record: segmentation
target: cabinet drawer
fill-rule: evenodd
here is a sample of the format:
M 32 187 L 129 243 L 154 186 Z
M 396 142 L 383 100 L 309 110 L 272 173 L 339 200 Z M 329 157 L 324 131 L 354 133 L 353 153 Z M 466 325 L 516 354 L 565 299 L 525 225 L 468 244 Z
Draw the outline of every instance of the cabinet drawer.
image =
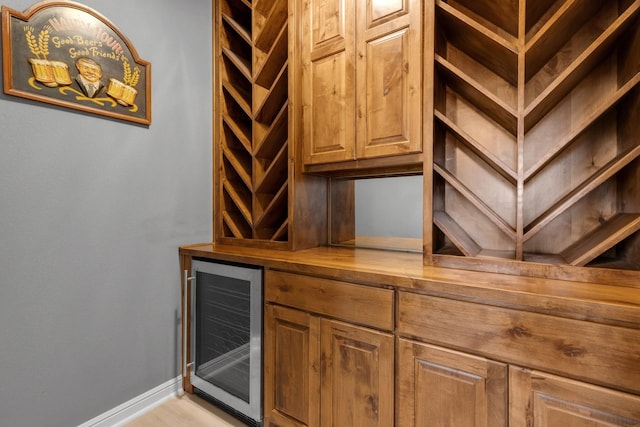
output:
M 589 381 L 636 393 L 640 392 L 640 330 L 600 324 L 552 316 L 404 292 L 399 292 L 398 332 L 403 335 L 490 357 L 499 360 L 570 376 L 575 378 Z
M 385 330 L 393 330 L 393 290 L 385 289 L 314 277 L 279 271 L 265 270 L 265 300 L 315 313 Z

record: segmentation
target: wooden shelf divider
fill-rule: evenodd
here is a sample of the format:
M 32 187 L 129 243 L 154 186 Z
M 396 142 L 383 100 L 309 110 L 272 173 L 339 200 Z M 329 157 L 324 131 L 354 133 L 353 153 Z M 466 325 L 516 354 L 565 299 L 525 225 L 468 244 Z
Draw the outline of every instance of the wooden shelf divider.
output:
M 583 266 L 594 259 L 607 250 L 631 235 L 640 230 L 640 213 L 629 213 L 627 214 L 618 214 L 607 221 L 591 233 L 587 235 L 563 251 L 562 255 L 568 264 L 578 266 Z
M 474 257 L 480 253 L 482 249 L 468 234 L 468 233 L 453 220 L 450 215 L 443 211 L 434 211 L 434 223 L 452 242 L 465 256 Z

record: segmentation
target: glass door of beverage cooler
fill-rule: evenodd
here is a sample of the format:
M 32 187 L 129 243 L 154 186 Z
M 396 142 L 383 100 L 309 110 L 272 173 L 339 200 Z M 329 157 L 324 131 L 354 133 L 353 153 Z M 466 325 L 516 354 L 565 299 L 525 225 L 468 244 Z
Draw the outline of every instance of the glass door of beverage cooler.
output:
M 195 387 L 238 414 L 243 415 L 259 423 L 262 417 L 261 398 L 262 386 L 261 375 L 262 363 L 261 347 L 262 325 L 262 269 L 250 267 L 195 261 L 192 264 L 192 275 L 195 279 L 194 299 L 192 324 L 194 361 L 192 377 L 192 383 Z

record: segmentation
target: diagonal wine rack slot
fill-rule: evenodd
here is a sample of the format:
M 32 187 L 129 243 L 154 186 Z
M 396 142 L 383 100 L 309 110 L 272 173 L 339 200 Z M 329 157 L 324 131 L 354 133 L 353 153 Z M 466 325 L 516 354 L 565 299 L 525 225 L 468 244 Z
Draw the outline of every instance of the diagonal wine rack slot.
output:
M 434 164 L 434 171 L 468 200 L 481 212 L 488 218 L 507 236 L 511 239 L 515 239 L 515 230 L 489 206 L 480 199 L 453 175 L 443 168 L 436 164 Z
M 448 131 L 452 133 L 458 140 L 464 142 L 476 155 L 482 159 L 507 180 L 515 186 L 517 182 L 517 175 L 513 168 L 510 166 L 466 132 L 455 123 L 440 112 L 436 110 L 434 114 L 437 121 L 446 127 Z
M 276 79 L 274 83 L 270 88 L 263 101 L 256 110 L 255 116 L 255 120 L 264 124 L 271 124 L 282 107 L 288 101 L 288 90 L 287 67 L 284 67 Z
M 287 43 L 288 31 L 288 26 L 285 25 L 282 29 L 276 40 L 257 70 L 255 79 L 255 83 L 265 88 L 271 87 L 273 83 L 287 61 L 288 57 Z
M 276 193 L 280 188 L 286 184 L 287 178 L 287 171 L 288 163 L 287 159 L 288 145 L 285 143 L 275 157 L 264 163 L 258 162 L 259 166 L 257 169 L 255 183 L 256 193 Z
M 434 223 L 452 242 L 462 253 L 463 255 L 473 257 L 479 255 L 482 249 L 468 234 L 463 228 L 458 225 L 445 211 L 436 211 L 434 214 Z
M 247 238 L 251 238 L 251 229 L 245 221 L 240 216 L 238 212 L 234 211 L 227 211 L 222 211 L 222 217 L 224 229 L 225 230 L 224 234 L 227 236 L 236 238 L 240 239 Z
M 454 8 L 441 1 L 437 1 L 437 26 L 445 35 L 447 42 L 451 43 L 507 81 L 515 86 L 518 81 L 518 55 L 516 46 L 504 38 L 496 34 Z
M 258 20 L 257 26 L 259 27 L 259 31 L 254 43 L 256 48 L 264 51 L 269 50 L 270 46 L 272 45 L 283 27 L 286 24 L 288 15 L 288 4 L 287 0 L 273 0 L 273 4 L 265 17 L 264 15 L 264 20 Z
M 505 30 L 515 38 L 518 34 L 518 0 L 499 1 L 487 0 L 458 0 L 457 3 L 463 6 L 472 12 L 481 16 L 490 22 Z
M 558 4 L 557 0 L 538 0 L 534 1 L 526 1 L 525 6 L 525 35 L 526 33 L 528 38 L 530 31 L 535 27 L 540 25 L 544 25 L 544 22 L 541 22 L 541 18 L 548 13 L 554 4 Z
M 227 0 L 220 2 L 220 15 L 222 20 L 236 23 L 237 31 L 245 33 L 249 35 L 248 39 L 250 44 L 252 27 L 251 22 L 251 2 L 244 0 Z
M 572 265 L 583 266 L 616 244 L 640 230 L 640 214 L 618 214 L 604 223 L 598 228 L 564 250 L 562 255 L 568 264 Z
M 608 55 L 616 42 L 628 25 L 633 23 L 640 9 L 640 3 L 636 2 L 631 6 L 620 16 L 564 71 L 525 109 L 524 125 L 525 131 L 529 131 L 543 117 L 582 80 L 586 77 L 588 73 Z
M 252 65 L 249 59 L 246 58 L 239 55 L 235 52 L 227 48 L 223 48 L 222 51 L 223 55 L 227 58 L 247 80 L 252 80 L 252 70 L 251 72 Z
M 225 163 L 232 164 L 234 165 L 234 170 L 248 189 L 251 187 L 252 163 L 250 158 L 245 157 L 243 152 L 235 151 L 226 148 L 222 148 Z
M 445 80 L 455 91 L 463 96 L 486 115 L 503 127 L 513 135 L 517 135 L 517 112 L 510 106 L 475 82 L 471 77 L 466 75 L 442 57 L 436 55 L 436 63 L 438 71 L 443 74 Z
M 249 118 L 252 114 L 251 105 L 249 101 L 251 100 L 251 94 L 243 93 L 242 90 L 243 88 L 239 86 L 235 86 L 226 82 L 222 82 L 223 89 L 223 93 L 227 96 L 231 97 Z
M 239 36 L 250 46 L 252 38 L 251 35 L 251 29 L 245 27 L 240 23 L 228 15 L 223 15 L 222 17 L 224 24 L 229 26 L 231 30 Z
M 287 198 L 288 186 L 284 185 L 274 196 L 269 198 L 266 206 L 262 214 L 258 217 L 256 227 L 256 233 L 261 239 L 272 240 L 277 240 L 276 236 L 284 224 L 288 221 L 286 216 L 283 217 L 281 213 L 286 210 L 288 197 Z
M 223 184 L 224 191 L 228 198 L 229 203 L 225 207 L 225 211 L 230 212 L 239 212 L 242 216 L 247 225 L 252 225 L 252 218 L 250 204 L 250 196 L 245 188 L 230 181 L 225 181 Z
M 602 6 L 601 2 L 590 0 L 569 0 L 564 3 L 542 27 L 536 33 L 526 44 L 525 51 L 526 59 L 525 76 L 527 82 L 555 55 L 557 51 L 569 41 L 572 35 L 580 29 Z
M 537 233 L 542 228 L 582 198 L 612 177 L 640 156 L 640 145 L 639 145 L 611 161 L 603 167 L 598 170 L 591 178 L 572 190 L 564 197 L 555 203 L 541 215 L 529 224 L 525 229 L 524 241 L 526 241 Z
M 256 141 L 255 156 L 257 158 L 263 158 L 270 159 L 274 158 L 283 145 L 283 141 L 287 141 L 288 135 L 288 103 L 283 105 L 273 122 L 266 130 L 261 139 Z
M 595 106 L 591 114 L 587 115 L 580 123 L 573 128 L 569 134 L 562 138 L 558 139 L 554 145 L 530 167 L 525 172 L 525 183 L 539 172 L 561 153 L 563 149 L 570 145 L 603 116 L 623 100 L 625 96 L 640 84 L 640 73 L 637 73 L 632 79 L 619 89 L 611 96 L 603 101 L 600 105 Z

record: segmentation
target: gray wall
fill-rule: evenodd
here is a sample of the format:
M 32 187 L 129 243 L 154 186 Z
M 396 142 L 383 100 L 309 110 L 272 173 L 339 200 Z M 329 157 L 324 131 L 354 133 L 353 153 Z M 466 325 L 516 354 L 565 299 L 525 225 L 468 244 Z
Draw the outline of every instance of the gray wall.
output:
M 356 180 L 355 189 L 355 209 L 356 235 L 394 237 L 422 239 L 423 203 L 423 176 L 419 175 L 388 178 L 380 178 Z
M 81 1 L 104 15 L 128 37 L 142 58 L 152 62 L 153 123 L 147 127 L 76 112 L 0 94 L 0 425 L 11 427 L 70 427 L 84 422 L 178 375 L 179 245 L 211 240 L 211 0 L 142 0 Z M 5 0 L 4 4 L 21 12 L 37 0 Z

